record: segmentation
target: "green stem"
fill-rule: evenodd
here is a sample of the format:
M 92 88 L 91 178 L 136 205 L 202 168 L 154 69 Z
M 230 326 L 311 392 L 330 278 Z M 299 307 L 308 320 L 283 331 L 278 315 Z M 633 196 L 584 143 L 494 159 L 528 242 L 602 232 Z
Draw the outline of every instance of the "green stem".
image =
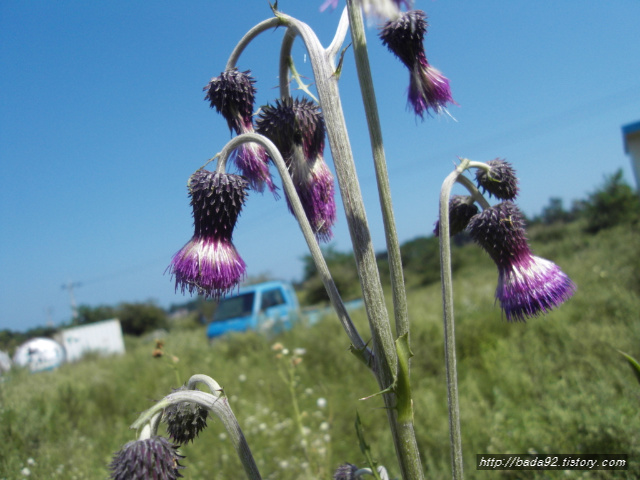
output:
M 224 167 L 230 154 L 243 143 L 250 142 L 255 142 L 263 146 L 269 155 L 281 176 L 283 187 L 290 201 L 292 209 L 301 229 L 331 302 L 345 331 L 354 347 L 356 356 L 367 365 L 372 365 L 374 355 L 359 334 L 348 313 L 331 275 L 317 240 L 307 218 L 286 165 L 280 153 L 274 144 L 264 136 L 254 133 L 247 133 L 235 137 L 227 143 L 219 155 L 217 171 L 224 171 Z
M 306 24 L 284 14 L 279 14 L 281 18 L 302 37 L 310 57 L 319 98 L 327 129 L 327 133 L 351 239 L 366 310 L 372 336 L 372 345 L 375 356 L 374 374 L 382 391 L 391 431 L 402 475 L 406 479 L 424 479 L 419 459 L 419 454 L 412 424 L 402 425 L 398 422 L 396 407 L 397 401 L 392 387 L 395 383 L 395 377 L 397 370 L 397 356 L 374 251 L 356 171 L 338 89 L 338 79 L 335 73 L 335 48 L 331 51 L 324 50 L 312 29 Z M 353 8 L 350 1 L 348 7 Z
M 258 469 L 248 444 L 234 414 L 229 405 L 226 397 L 219 391 L 215 394 L 205 392 L 198 390 L 181 390 L 168 395 L 154 406 L 141 414 L 130 428 L 143 428 L 143 434 L 147 435 L 147 426 L 151 426 L 149 432 L 153 435 L 153 425 L 161 412 L 170 405 L 184 402 L 195 403 L 210 411 L 218 417 L 227 431 L 249 480 L 262 480 Z
M 451 260 L 451 249 L 449 231 L 449 198 L 452 187 L 469 165 L 469 159 L 462 159 L 461 163 L 445 180 L 441 188 L 439 224 L 440 255 L 443 307 L 444 315 L 444 339 L 450 430 L 451 456 L 453 479 L 458 480 L 463 478 L 463 462 L 457 376 L 455 345 L 455 328 L 453 304 L 453 294 Z
M 388 173 L 387 169 L 381 128 L 367 48 L 364 23 L 360 8 L 349 8 L 352 41 L 361 91 L 368 125 L 381 207 L 382 211 L 390 269 L 392 292 L 394 307 L 394 314 L 396 321 L 396 336 L 409 335 L 409 321 L 405 287 L 399 243 L 395 223 Z

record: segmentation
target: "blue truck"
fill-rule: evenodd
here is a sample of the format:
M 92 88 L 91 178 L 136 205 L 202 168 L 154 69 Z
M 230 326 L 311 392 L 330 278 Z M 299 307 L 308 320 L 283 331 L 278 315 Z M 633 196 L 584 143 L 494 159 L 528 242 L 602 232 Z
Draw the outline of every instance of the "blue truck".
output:
M 302 316 L 297 296 L 291 284 L 287 282 L 271 281 L 241 288 L 237 294 L 225 298 L 221 300 L 215 312 L 213 319 L 207 327 L 207 338 L 212 339 L 228 332 L 254 330 L 263 332 L 276 333 L 290 329 Z

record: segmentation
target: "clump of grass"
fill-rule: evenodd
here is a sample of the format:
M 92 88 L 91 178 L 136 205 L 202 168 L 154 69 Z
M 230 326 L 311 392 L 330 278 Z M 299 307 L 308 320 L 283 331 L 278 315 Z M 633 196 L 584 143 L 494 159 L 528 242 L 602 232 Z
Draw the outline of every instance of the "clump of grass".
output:
M 310 327 L 300 326 L 273 339 L 254 333 L 230 335 L 209 344 L 202 328 L 173 329 L 165 340 L 165 351 L 179 361 L 152 357 L 153 339 L 127 338 L 127 355 L 109 358 L 94 357 L 38 375 L 16 370 L 0 385 L 0 478 L 20 478 L 20 471 L 28 466 L 33 478 L 105 478 L 111 454 L 136 435 L 127 427 L 150 405 L 177 387 L 174 368 L 184 380 L 194 373 L 208 373 L 222 385 L 243 428 L 265 478 L 294 479 L 317 478 L 346 460 L 355 463 L 363 461 L 353 426 L 356 410 L 360 411 L 372 451 L 381 463 L 393 466 L 395 457 L 383 407 L 377 397 L 366 401 L 357 400 L 378 391 L 374 377 L 350 357 L 348 342 L 334 317 L 330 316 Z M 465 257 L 480 256 L 460 269 L 454 284 L 463 441 L 466 471 L 474 478 L 495 478 L 495 474 L 475 471 L 476 453 L 628 453 L 632 462 L 627 472 L 564 472 L 567 478 L 635 478 L 640 472 L 634 453 L 640 451 L 639 385 L 618 349 L 639 359 L 640 324 L 636 321 L 640 303 L 637 275 L 639 268 L 638 232 L 623 226 L 587 236 L 569 223 L 565 233 L 544 244 L 533 240 L 534 251 L 560 264 L 578 285 L 577 294 L 558 311 L 523 323 L 506 323 L 494 303 L 495 265 L 482 261 L 483 252 L 471 245 L 463 248 Z M 413 349 L 412 376 L 418 439 L 428 479 L 450 478 L 449 441 L 439 285 L 411 289 L 409 299 Z M 222 426 L 212 419 L 197 441 L 180 449 L 189 458 L 186 478 L 237 479 L 242 469 Z M 296 395 L 308 437 L 303 437 L 291 416 L 290 390 L 278 373 L 279 361 L 270 346 L 277 341 L 290 349 L 305 348 L 301 364 L 296 367 Z M 311 467 L 303 455 L 302 441 L 324 462 Z M 548 478 L 548 472 L 521 471 L 517 478 Z M 353 317 L 357 325 L 367 323 L 363 311 Z M 326 399 L 326 407 L 318 407 L 319 398 Z

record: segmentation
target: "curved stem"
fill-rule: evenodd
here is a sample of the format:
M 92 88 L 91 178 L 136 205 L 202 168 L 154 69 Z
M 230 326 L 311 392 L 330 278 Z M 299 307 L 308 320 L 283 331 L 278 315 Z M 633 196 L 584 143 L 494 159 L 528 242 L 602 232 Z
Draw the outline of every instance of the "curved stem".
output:
M 197 404 L 208 410 L 217 416 L 223 424 L 227 431 L 234 447 L 243 465 L 247 477 L 251 480 L 261 480 L 261 476 L 258 469 L 248 444 L 234 414 L 229 405 L 227 398 L 223 396 L 219 396 L 198 390 L 181 390 L 168 395 L 162 400 L 142 414 L 134 423 L 131 428 L 138 428 L 153 421 L 155 417 L 162 413 L 164 409 L 173 404 L 187 402 Z
M 462 184 L 470 193 L 474 201 L 478 202 L 484 210 L 491 207 L 490 205 L 483 195 L 479 191 L 473 183 L 466 177 L 460 175 L 456 180 L 456 182 Z
M 238 43 L 232 52 L 229 58 L 225 68 L 227 70 L 234 68 L 241 54 L 249 43 L 259 34 L 271 28 L 274 28 L 283 25 L 280 17 L 276 16 L 277 17 L 270 18 L 259 23 L 247 32 Z
M 451 261 L 451 250 L 449 231 L 449 199 L 452 186 L 468 166 L 469 160 L 463 158 L 461 163 L 445 180 L 441 188 L 440 201 L 439 235 L 440 243 L 440 255 L 443 307 L 444 315 L 444 343 L 447 383 L 449 414 L 452 472 L 453 478 L 457 480 L 463 478 L 463 465 L 461 435 L 459 405 L 455 345 L 455 327 L 453 307 L 453 295 Z
M 255 142 L 263 146 L 273 161 L 281 177 L 284 189 L 290 201 L 293 212 L 297 219 L 301 229 L 331 302 L 345 331 L 354 347 L 365 364 L 372 366 L 373 353 L 367 347 L 350 318 L 331 275 L 316 238 L 307 218 L 285 163 L 280 153 L 274 144 L 264 136 L 254 133 L 246 133 L 238 136 L 229 141 L 220 153 L 219 161 L 224 163 L 232 151 L 243 143 L 250 142 Z
M 217 396 L 221 396 L 223 391 L 221 386 L 212 378 L 206 375 L 200 374 L 196 374 L 191 377 L 187 383 L 186 387 L 187 389 L 194 390 L 197 384 L 203 384 L 207 386 L 213 395 Z

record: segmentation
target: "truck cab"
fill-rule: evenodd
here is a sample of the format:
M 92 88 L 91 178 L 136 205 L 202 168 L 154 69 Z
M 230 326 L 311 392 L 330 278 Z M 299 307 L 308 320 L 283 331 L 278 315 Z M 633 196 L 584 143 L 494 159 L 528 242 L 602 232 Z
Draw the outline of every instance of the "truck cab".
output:
M 239 332 L 252 330 L 269 333 L 277 333 L 291 328 L 294 323 L 300 319 L 300 308 L 296 293 L 289 282 L 271 281 L 241 288 L 237 294 L 223 298 L 220 302 L 210 323 L 207 328 L 207 338 L 212 339 L 225 333 L 234 331 Z

